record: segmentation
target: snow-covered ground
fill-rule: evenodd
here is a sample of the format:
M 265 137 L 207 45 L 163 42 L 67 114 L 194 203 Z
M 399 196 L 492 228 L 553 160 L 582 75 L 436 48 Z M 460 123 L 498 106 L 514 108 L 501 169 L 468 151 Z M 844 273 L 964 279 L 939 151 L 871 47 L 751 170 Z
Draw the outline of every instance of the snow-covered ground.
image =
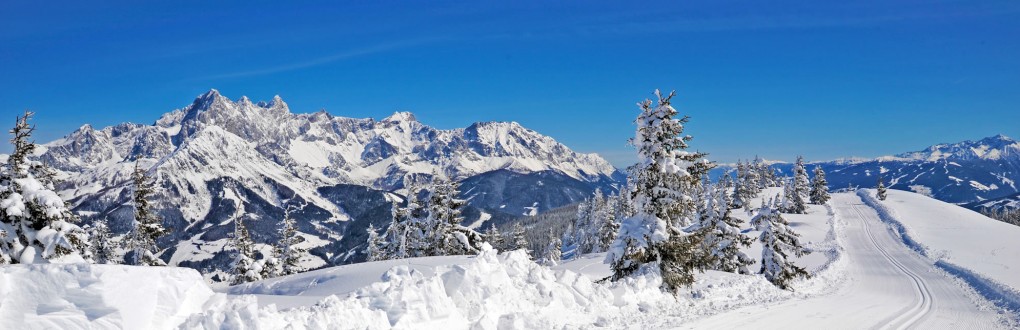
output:
M 699 275 L 693 287 L 674 297 L 659 290 L 658 275 L 645 274 L 616 283 L 597 281 L 611 274 L 601 254 L 585 255 L 550 268 L 531 262 L 523 251 L 499 253 L 488 249 L 477 256 L 433 257 L 347 265 L 211 291 L 196 271 L 181 268 L 66 265 L 0 266 L 0 328 L 90 328 L 325 329 L 444 328 L 463 329 L 664 328 L 863 328 L 889 325 L 896 328 L 989 328 L 1010 326 L 1017 313 L 1005 305 L 996 306 L 981 297 L 990 296 L 972 288 L 974 280 L 960 279 L 903 243 L 904 238 L 924 254 L 938 257 L 961 271 L 999 286 L 1000 292 L 1014 292 L 1016 287 L 1007 270 L 1020 268 L 1020 259 L 999 248 L 1020 241 L 1020 231 L 954 206 L 905 192 L 891 191 L 887 202 L 868 201 L 881 210 L 877 211 L 855 194 L 835 194 L 830 206 L 811 206 L 807 215 L 784 215 L 814 253 L 796 261 L 812 272 L 813 278 L 794 282 L 795 292 L 779 290 L 760 277 L 711 271 Z M 757 259 L 760 248 L 755 245 L 746 252 Z

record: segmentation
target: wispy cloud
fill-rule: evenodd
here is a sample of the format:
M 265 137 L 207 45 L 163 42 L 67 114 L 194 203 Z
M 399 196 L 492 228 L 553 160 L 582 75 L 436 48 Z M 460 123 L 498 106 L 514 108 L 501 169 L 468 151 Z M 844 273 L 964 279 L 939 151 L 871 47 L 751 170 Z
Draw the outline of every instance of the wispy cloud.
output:
M 188 80 L 211 80 L 257 76 L 285 72 L 319 66 L 347 59 L 386 52 L 411 47 L 442 41 L 447 38 L 424 38 L 420 39 L 408 40 L 351 49 L 336 53 L 327 56 L 257 69 L 216 74 L 194 78 Z

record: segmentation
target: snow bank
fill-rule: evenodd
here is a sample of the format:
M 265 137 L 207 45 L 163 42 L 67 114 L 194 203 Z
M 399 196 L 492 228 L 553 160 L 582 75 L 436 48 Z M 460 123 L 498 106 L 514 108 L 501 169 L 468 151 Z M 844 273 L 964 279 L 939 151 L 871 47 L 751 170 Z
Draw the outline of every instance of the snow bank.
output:
M 1020 227 L 991 219 L 973 211 L 918 194 L 896 190 L 888 190 L 887 200 L 878 202 L 873 189 L 857 191 L 864 202 L 877 210 L 881 218 L 897 231 L 906 245 L 934 261 L 935 265 L 965 282 L 985 298 L 999 306 L 1020 313 L 1020 277 L 1015 274 L 1020 268 L 1020 260 L 1015 253 L 1016 245 L 1020 240 Z
M 199 273 L 192 269 L 167 267 L 144 267 L 78 264 L 40 264 L 36 265 L 10 265 L 0 267 L 0 329 L 127 329 L 172 328 L 186 319 L 188 315 L 198 312 L 203 303 L 214 294 L 205 283 Z

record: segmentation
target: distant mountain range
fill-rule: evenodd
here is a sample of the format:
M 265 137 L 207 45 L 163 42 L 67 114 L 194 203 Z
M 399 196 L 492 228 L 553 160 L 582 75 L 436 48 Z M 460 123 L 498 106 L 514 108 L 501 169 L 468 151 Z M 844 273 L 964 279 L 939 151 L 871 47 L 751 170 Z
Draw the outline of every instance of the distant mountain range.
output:
M 880 175 L 887 185 L 894 189 L 907 190 L 929 190 L 933 198 L 974 208 L 984 204 L 994 204 L 997 199 L 1016 200 L 1020 189 L 1017 184 L 1020 179 L 1020 143 L 1004 135 L 997 135 L 979 140 L 933 145 L 923 150 L 869 159 L 852 159 L 808 163 L 809 167 L 820 166 L 825 170 L 831 189 L 841 189 L 849 186 L 874 187 Z M 788 163 L 778 163 L 771 165 L 789 175 L 793 165 Z
M 389 222 L 391 203 L 402 200 L 404 177 L 426 180 L 437 173 L 462 182 L 462 196 L 469 199 L 466 225 L 478 227 L 485 223 L 540 212 L 579 201 L 597 188 L 613 192 L 625 176 L 599 155 L 578 153 L 548 137 L 513 122 L 480 122 L 463 129 L 441 130 L 419 123 L 411 113 L 400 112 L 381 120 L 338 117 L 322 111 L 309 114 L 294 114 L 279 96 L 268 102 L 253 102 L 246 97 L 233 101 L 212 89 L 181 109 L 166 113 L 151 125 L 129 123 L 98 129 L 85 125 L 61 139 L 41 145 L 36 155 L 59 171 L 61 194 L 88 223 L 106 218 L 115 232 L 125 233 L 132 215 L 126 183 L 136 161 L 149 171 L 162 189 L 157 204 L 172 233 L 158 242 L 170 264 L 198 268 L 208 275 L 227 268 L 229 258 L 221 251 L 233 227 L 230 218 L 243 215 L 257 243 L 275 242 L 284 208 L 308 204 L 296 212 L 300 231 L 316 259 L 306 264 L 310 267 L 341 264 L 362 260 L 365 229 L 370 223 L 380 228 Z

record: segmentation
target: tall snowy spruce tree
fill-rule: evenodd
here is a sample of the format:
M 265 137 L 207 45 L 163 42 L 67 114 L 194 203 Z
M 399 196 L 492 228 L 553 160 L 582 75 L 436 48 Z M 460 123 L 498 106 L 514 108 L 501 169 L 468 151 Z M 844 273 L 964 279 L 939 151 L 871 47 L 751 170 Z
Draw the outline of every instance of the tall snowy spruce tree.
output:
M 705 198 L 703 212 L 700 217 L 701 221 L 699 228 L 704 236 L 703 245 L 710 257 L 710 269 L 743 274 L 750 274 L 747 266 L 753 264 L 754 260 L 741 251 L 742 247 L 750 247 L 752 239 L 740 232 L 741 220 L 731 215 L 729 196 L 723 186 L 717 187 L 709 184 L 705 189 Z
M 793 169 L 794 175 L 791 188 L 792 192 L 787 196 L 790 200 L 788 201 L 792 204 L 786 212 L 791 213 L 802 214 L 806 213 L 807 207 L 805 199 L 809 194 L 810 184 L 807 172 L 802 157 L 799 155 Z
M 382 237 L 378 234 L 377 229 L 370 223 L 366 231 L 368 235 L 366 253 L 367 257 L 367 261 L 371 262 L 374 261 L 387 260 L 386 256 L 384 252 L 385 246 L 385 242 Z
M 880 200 L 884 201 L 887 197 L 887 189 L 884 183 L 884 178 L 881 176 L 879 176 L 877 184 L 877 190 L 876 197 Z
M 827 181 L 825 177 L 825 173 L 821 167 L 816 166 L 814 170 L 814 176 L 812 179 L 811 184 L 810 199 L 811 203 L 820 205 L 826 203 L 830 198 L 828 191 Z
M 619 234 L 607 253 L 606 260 L 612 267 L 614 280 L 621 279 L 634 273 L 646 265 L 657 267 L 662 277 L 662 288 L 670 292 L 677 293 L 680 287 L 692 285 L 695 272 L 706 268 L 704 261 L 705 256 L 700 246 L 703 238 L 696 233 L 688 232 L 690 226 L 695 224 L 697 219 L 695 202 L 691 195 L 700 184 L 700 179 L 712 166 L 703 153 L 686 151 L 691 136 L 682 134 L 689 117 L 676 118 L 679 113 L 669 104 L 675 92 L 664 97 L 656 90 L 657 103 L 647 100 L 638 104 L 642 111 L 636 120 L 637 128 L 635 136 L 630 142 L 638 149 L 639 163 L 629 168 L 630 192 L 636 207 L 636 215 L 622 221 Z
M 742 172 L 744 171 L 742 163 L 738 161 L 737 166 L 736 174 L 736 178 L 733 182 L 732 186 L 730 208 L 735 209 L 744 208 L 749 211 L 748 200 L 745 200 L 745 188 L 743 187 Z
M 302 258 L 306 252 L 305 249 L 296 246 L 304 240 L 297 230 L 297 226 L 296 221 L 292 215 L 293 212 L 304 207 L 304 205 L 293 207 L 289 206 L 285 207 L 284 217 L 279 232 L 280 239 L 275 247 L 274 253 L 278 261 L 278 268 L 277 273 L 280 275 L 291 275 L 305 271 L 300 264 Z
M 750 224 L 762 232 L 758 238 L 762 245 L 762 258 L 759 273 L 764 275 L 767 279 L 778 287 L 784 289 L 791 289 L 790 281 L 798 277 L 808 278 L 809 274 L 801 267 L 796 266 L 789 258 L 789 253 L 799 257 L 806 255 L 810 252 L 802 247 L 798 239 L 799 235 L 792 230 L 777 208 L 775 198 L 763 203 L 757 214 L 752 218 Z
M 0 264 L 67 262 L 86 262 L 82 255 L 87 253 L 89 242 L 86 232 L 73 223 L 77 219 L 63 201 L 54 191 L 52 174 L 45 165 L 40 162 L 28 159 L 34 152 L 36 145 L 30 139 L 35 127 L 27 123 L 34 114 L 26 111 L 24 115 L 17 117 L 15 127 L 11 129 L 13 149 L 6 162 L 0 165 Z
M 155 187 L 153 182 L 142 168 L 141 169 L 136 161 L 132 177 L 134 216 L 133 227 L 129 235 L 128 248 L 132 253 L 127 264 L 150 266 L 166 266 L 165 262 L 157 257 L 158 248 L 155 241 L 168 232 L 162 225 L 162 221 L 155 213 L 149 203 L 150 196 L 155 192 Z

